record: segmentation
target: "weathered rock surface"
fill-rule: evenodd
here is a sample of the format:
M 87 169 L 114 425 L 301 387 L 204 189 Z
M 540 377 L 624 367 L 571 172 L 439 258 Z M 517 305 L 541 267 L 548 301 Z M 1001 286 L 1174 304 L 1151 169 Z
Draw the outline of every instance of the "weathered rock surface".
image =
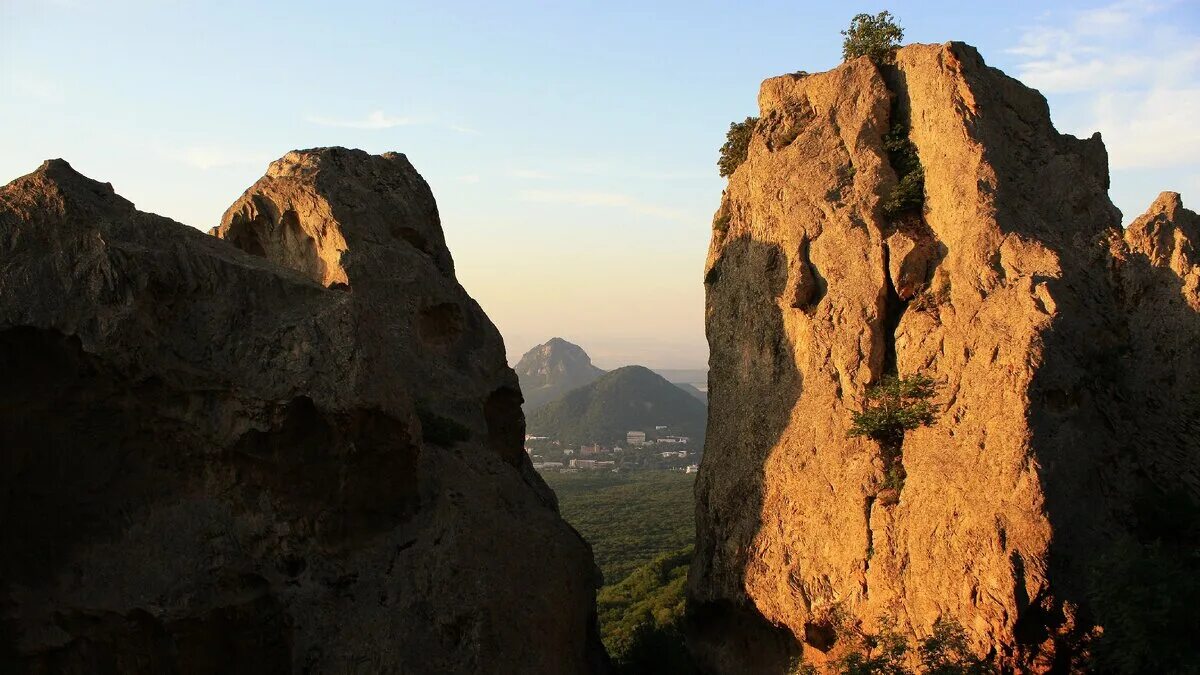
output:
M 0 572 L 0 670 L 24 672 L 399 672 L 592 673 L 605 660 L 594 626 L 595 570 L 588 545 L 558 516 L 554 495 L 532 470 L 523 450 L 521 397 L 496 328 L 457 283 L 430 189 L 404 157 L 332 148 L 289 153 L 231 208 L 213 237 L 135 207 L 57 159 L 0 190 Z
M 961 622 L 977 652 L 1009 667 L 1037 670 L 1074 668 L 1096 621 L 1085 590 L 1089 559 L 1128 527 L 1129 504 L 1143 484 L 1186 488 L 1197 496 L 1196 370 L 1197 314 L 1196 220 L 1167 195 L 1122 238 L 1118 213 L 1108 199 L 1107 155 L 1098 136 L 1083 141 L 1054 131 L 1044 98 L 984 63 L 973 47 L 950 44 L 905 46 L 888 68 L 858 58 L 826 73 L 789 75 L 764 81 L 759 98 L 761 113 L 746 162 L 732 175 L 717 215 L 705 274 L 710 362 L 710 411 L 706 450 L 697 485 L 698 541 L 689 583 L 696 608 L 691 645 L 711 672 L 783 672 L 800 650 L 811 663 L 837 656 L 848 624 L 873 631 L 889 616 L 907 636 L 925 637 L 940 616 Z M 902 450 L 907 479 L 898 495 L 883 489 L 883 466 L 873 441 L 847 438 L 852 412 L 862 408 L 866 388 L 889 372 L 926 374 L 938 381 L 938 423 L 907 433 Z M 880 204 L 897 181 L 881 138 L 897 123 L 908 126 L 926 176 L 923 212 L 889 221 Z M 1150 409 L 1173 397 L 1158 419 Z M 1144 373 L 1142 363 L 1157 353 L 1158 362 Z M 1137 435 L 1158 429 L 1154 443 Z

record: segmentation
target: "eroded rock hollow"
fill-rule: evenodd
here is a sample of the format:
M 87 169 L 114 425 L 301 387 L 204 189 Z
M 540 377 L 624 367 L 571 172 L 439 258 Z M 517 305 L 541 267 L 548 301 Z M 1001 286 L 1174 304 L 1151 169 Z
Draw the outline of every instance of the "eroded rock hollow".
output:
M 0 611 L 0 670 L 39 673 L 148 672 L 474 672 L 587 673 L 605 662 L 594 621 L 595 570 L 589 546 L 558 515 L 556 501 L 524 454 L 521 396 L 496 328 L 456 281 L 431 190 L 404 156 L 328 148 L 288 153 L 231 207 L 212 236 L 136 208 L 112 190 L 55 159 L 0 190 Z
M 716 217 L 705 274 L 710 362 L 710 412 L 706 451 L 697 486 L 698 543 L 689 583 L 695 609 L 691 645 L 711 672 L 784 672 L 797 657 L 816 664 L 837 656 L 850 628 L 871 631 L 890 619 L 906 637 L 925 637 L 940 616 L 961 622 L 976 653 L 1010 669 L 1074 670 L 1105 615 L 1087 594 L 1096 556 L 1140 528 L 1133 506 L 1146 491 L 1200 492 L 1196 350 L 1200 340 L 1196 215 L 1167 193 L 1125 233 L 1108 195 L 1107 154 L 1098 135 L 1084 141 L 1055 131 L 1043 96 L 985 64 L 973 47 L 949 44 L 905 46 L 886 67 L 860 57 L 826 73 L 789 75 L 764 81 L 748 157 L 731 176 Z M 888 375 L 924 373 L 937 383 L 937 422 L 903 437 L 904 487 L 888 491 L 877 444 L 846 435 L 869 387 Z M 897 134 L 912 144 L 924 173 L 923 205 L 888 211 L 902 177 L 894 155 Z

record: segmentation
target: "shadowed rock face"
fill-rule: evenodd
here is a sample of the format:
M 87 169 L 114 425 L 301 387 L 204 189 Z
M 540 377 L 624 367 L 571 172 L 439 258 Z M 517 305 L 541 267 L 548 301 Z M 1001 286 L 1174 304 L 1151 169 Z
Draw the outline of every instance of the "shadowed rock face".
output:
M 594 672 L 604 664 L 594 625 L 595 570 L 588 545 L 559 517 L 553 495 L 532 469 L 522 449 L 521 395 L 496 328 L 456 282 L 430 189 L 403 156 L 330 148 L 289 153 L 231 207 L 213 237 L 137 209 L 112 191 L 55 159 L 0 190 L 0 511 L 0 670 L 28 672 Z
M 939 616 L 954 617 L 965 627 L 977 652 L 1011 668 L 1072 669 L 1103 608 L 1090 607 L 1084 583 L 1092 556 L 1131 527 L 1125 516 L 1141 482 L 1198 494 L 1195 398 L 1197 283 L 1195 217 L 1167 195 L 1122 238 L 1118 213 L 1107 198 L 1107 157 L 1099 137 L 1081 140 L 1055 132 L 1043 97 L 985 64 L 973 47 L 950 43 L 904 47 L 889 68 L 859 58 L 826 73 L 769 78 L 759 92 L 761 115 L 745 163 L 732 175 L 717 215 L 705 275 L 710 356 L 710 413 L 705 457 L 697 482 L 698 543 L 689 583 L 694 604 L 693 650 L 711 672 L 740 673 L 739 664 L 755 658 L 761 672 L 784 672 L 798 652 L 816 664 L 837 657 L 845 644 L 835 629 L 837 613 L 869 631 L 891 616 L 910 637 L 925 637 Z M 862 409 L 865 390 L 889 372 L 926 374 L 938 381 L 938 423 L 907 433 L 903 443 L 904 488 L 883 500 L 884 469 L 873 441 L 847 438 L 852 412 Z M 887 218 L 880 205 L 897 181 L 882 138 L 896 124 L 906 125 L 925 172 L 925 203 L 921 211 Z M 1158 363 L 1145 373 L 1139 364 L 1157 351 Z

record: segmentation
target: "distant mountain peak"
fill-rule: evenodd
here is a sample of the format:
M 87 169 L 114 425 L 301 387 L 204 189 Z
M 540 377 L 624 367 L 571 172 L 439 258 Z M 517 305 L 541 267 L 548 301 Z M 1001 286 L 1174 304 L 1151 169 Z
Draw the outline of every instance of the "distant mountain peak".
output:
M 590 357 L 583 348 L 560 337 L 555 337 L 529 350 L 515 366 L 525 400 L 524 409 L 526 413 L 562 396 L 569 391 L 587 385 L 603 375 L 605 371 L 594 366 Z

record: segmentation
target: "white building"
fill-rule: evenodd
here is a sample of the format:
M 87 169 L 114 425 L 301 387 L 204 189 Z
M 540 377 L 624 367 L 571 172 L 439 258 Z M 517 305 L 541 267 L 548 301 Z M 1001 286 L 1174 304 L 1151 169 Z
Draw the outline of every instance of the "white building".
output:
M 685 472 L 687 474 L 692 474 L 698 472 L 698 465 L 693 464 L 686 467 Z
M 628 431 L 626 436 L 627 444 L 633 446 L 638 446 L 645 445 L 646 441 L 646 436 L 645 432 L 639 431 Z

